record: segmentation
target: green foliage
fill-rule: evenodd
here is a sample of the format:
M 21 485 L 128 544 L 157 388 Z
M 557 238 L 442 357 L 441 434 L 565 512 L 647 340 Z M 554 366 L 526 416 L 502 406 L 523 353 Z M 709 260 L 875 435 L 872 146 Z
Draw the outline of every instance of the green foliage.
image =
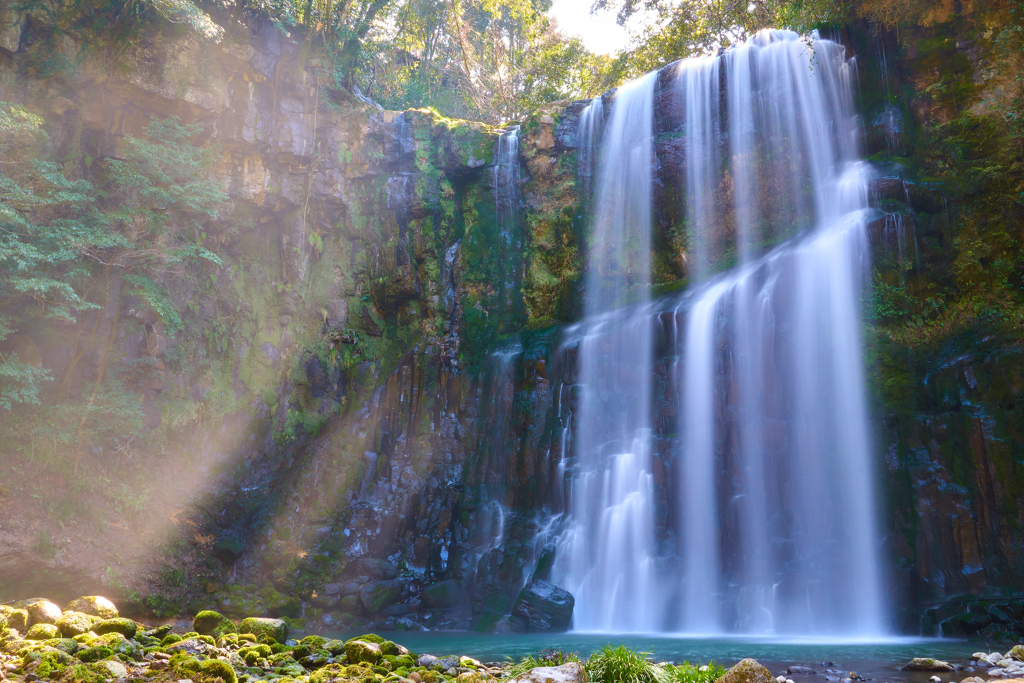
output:
M 594 4 L 595 9 L 614 9 L 621 24 L 642 10 L 654 19 L 628 50 L 617 59 L 614 69 L 617 76 L 636 76 L 680 58 L 710 54 L 719 49 L 745 40 L 751 35 L 764 28 L 789 28 L 805 34 L 816 27 L 837 24 L 846 18 L 846 5 L 832 0 L 765 0 L 754 3 L 738 0 L 709 3 L 704 0 L 597 0 Z
M 712 683 L 725 674 L 725 669 L 712 661 L 705 665 L 693 665 L 688 662 L 678 665 L 666 665 L 664 669 L 671 683 Z
M 0 166 L 0 414 L 0 436 L 8 450 L 57 469 L 72 454 L 77 465 L 84 450 L 118 452 L 129 458 L 133 441 L 141 437 L 146 419 L 134 387 L 144 382 L 152 370 L 147 364 L 122 362 L 113 347 L 120 315 L 122 299 L 133 293 L 161 319 L 163 334 L 172 335 L 182 328 L 181 316 L 160 282 L 168 276 L 220 266 L 220 258 L 204 246 L 203 222 L 213 219 L 227 196 L 208 177 L 218 150 L 193 145 L 201 126 L 183 124 L 174 118 L 147 124 L 144 138 L 124 137 L 117 158 L 80 168 L 80 159 L 59 164 L 49 157 L 53 152 L 41 118 L 19 105 L 0 103 L 0 157 L 23 160 Z M 79 352 L 56 379 L 42 365 L 42 354 L 35 341 L 49 338 L 56 323 L 77 331 L 75 347 Z M 86 351 L 99 361 L 94 377 L 71 396 L 70 378 Z M 107 488 L 119 506 L 129 511 L 137 501 L 119 503 L 118 486 Z
M 606 645 L 588 659 L 585 666 L 589 679 L 595 683 L 669 683 L 669 674 L 650 659 L 650 652 L 638 652 L 621 645 L 617 647 Z

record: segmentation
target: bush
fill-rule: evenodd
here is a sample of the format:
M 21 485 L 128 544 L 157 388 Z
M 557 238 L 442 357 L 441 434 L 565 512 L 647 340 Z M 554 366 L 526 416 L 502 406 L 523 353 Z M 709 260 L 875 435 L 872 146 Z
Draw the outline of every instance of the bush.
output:
M 679 666 L 669 665 L 664 668 L 669 680 L 673 683 L 712 683 L 725 674 L 725 669 L 712 661 L 703 666 L 691 665 L 688 661 Z
M 595 683 L 669 683 L 670 679 L 666 671 L 654 663 L 649 657 L 650 652 L 637 652 L 623 646 L 613 647 L 607 645 L 592 655 L 585 665 L 589 679 Z

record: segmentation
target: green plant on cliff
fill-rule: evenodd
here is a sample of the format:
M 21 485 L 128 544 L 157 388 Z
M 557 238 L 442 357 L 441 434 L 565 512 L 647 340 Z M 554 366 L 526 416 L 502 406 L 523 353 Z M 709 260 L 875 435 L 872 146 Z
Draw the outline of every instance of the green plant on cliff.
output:
M 81 152 L 59 165 L 42 119 L 18 104 L 0 104 L 0 158 L 23 160 L 0 166 L 0 411 L 7 412 L 0 431 L 8 447 L 39 459 L 89 447 L 108 448 L 130 456 L 130 443 L 141 434 L 143 418 L 133 385 L 146 379 L 136 366 L 123 366 L 112 351 L 126 298 L 133 295 L 149 307 L 161 327 L 150 327 L 149 337 L 173 333 L 181 327 L 180 314 L 160 283 L 166 276 L 201 270 L 204 263 L 219 267 L 220 259 L 202 244 L 203 222 L 214 218 L 226 195 L 206 179 L 217 150 L 191 144 L 201 128 L 171 119 L 149 123 L 142 138 L 124 137 L 117 157 L 95 162 Z M 44 366 L 42 348 L 55 330 L 73 339 L 73 350 L 58 379 Z M 95 367 L 90 381 L 75 380 L 80 362 L 90 353 Z

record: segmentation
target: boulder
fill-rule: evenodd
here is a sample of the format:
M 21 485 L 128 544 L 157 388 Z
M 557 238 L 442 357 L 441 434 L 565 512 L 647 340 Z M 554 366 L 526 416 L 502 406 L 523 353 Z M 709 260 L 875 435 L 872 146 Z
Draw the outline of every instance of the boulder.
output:
M 97 634 L 102 635 L 112 633 L 118 633 L 122 635 L 127 639 L 134 638 L 138 630 L 138 625 L 133 620 L 125 618 L 113 618 L 100 621 L 92 625 L 91 630 Z
M 117 608 L 111 601 L 104 597 L 100 596 L 83 596 L 72 601 L 66 606 L 66 610 L 79 612 L 105 619 L 117 618 L 119 615 Z
M 107 660 L 101 661 L 96 665 L 98 669 L 100 669 L 107 675 L 115 679 L 122 679 L 127 678 L 128 672 L 127 667 L 119 661 L 113 660 Z
M 30 619 L 27 610 L 23 609 L 11 609 L 5 616 L 8 628 L 14 629 L 21 633 L 27 632 Z
M 372 614 L 376 614 L 384 608 L 397 604 L 402 600 L 405 584 L 397 579 L 366 584 L 359 589 L 358 594 L 360 602 L 366 611 Z
M 742 660 L 727 671 L 724 675 L 717 679 L 716 683 L 775 683 L 775 680 L 769 670 L 753 659 L 748 658 Z
M 288 627 L 286 623 L 279 619 L 252 617 L 248 617 L 241 622 L 238 627 L 238 633 L 250 633 L 258 637 L 264 636 L 268 636 L 275 639 L 278 643 L 284 643 L 287 639 L 288 631 Z
M 530 670 L 513 679 L 511 683 L 587 683 L 588 679 L 583 665 L 578 662 L 570 662 L 560 666 L 550 667 L 537 667 Z
M 90 631 L 93 624 L 102 620 L 98 617 L 75 611 L 65 611 L 56 623 L 56 625 L 64 636 L 70 638 Z
M 914 658 L 901 668 L 906 671 L 939 672 L 950 672 L 955 671 L 955 667 L 947 662 L 930 658 Z
M 530 582 L 520 593 L 512 610 L 512 615 L 524 621 L 528 632 L 544 632 L 567 631 L 570 625 L 574 606 L 574 597 L 567 591 L 547 582 L 538 580 Z
M 193 620 L 193 630 L 201 635 L 207 635 L 216 639 L 225 634 L 230 633 L 235 633 L 237 630 L 234 624 L 231 620 L 215 611 L 209 610 L 205 610 L 198 613 Z
M 1020 661 L 1024 661 L 1024 644 L 1019 644 L 1010 649 L 1006 654 L 1006 658 L 1015 660 Z
M 432 668 L 438 660 L 436 656 L 428 654 L 423 654 L 417 659 L 416 664 L 417 667 Z
M 62 615 L 61 609 L 55 604 L 47 600 L 39 599 L 31 602 L 25 605 L 31 624 L 56 624 Z
M 37 623 L 28 629 L 25 638 L 29 640 L 47 640 L 60 638 L 61 632 L 57 626 L 47 623 Z
M 422 589 L 422 598 L 423 606 L 429 609 L 442 609 L 454 607 L 458 605 L 460 601 L 460 592 L 458 583 L 451 579 L 439 582 Z
M 345 643 L 344 649 L 347 660 L 351 663 L 367 662 L 371 664 L 376 664 L 383 656 L 380 645 L 361 640 L 351 640 Z
M 66 653 L 72 656 L 79 648 L 79 644 L 71 638 L 56 638 L 46 641 L 45 645 Z
M 345 667 L 336 663 L 331 663 L 317 670 L 310 675 L 309 679 L 309 683 L 336 683 L 347 682 L 349 678 Z

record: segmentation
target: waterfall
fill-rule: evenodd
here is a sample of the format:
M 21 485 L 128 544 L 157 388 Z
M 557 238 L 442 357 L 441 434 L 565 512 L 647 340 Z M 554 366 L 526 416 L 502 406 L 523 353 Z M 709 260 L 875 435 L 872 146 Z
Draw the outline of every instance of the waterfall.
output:
M 683 631 L 692 633 L 807 634 L 877 637 L 885 632 L 870 435 L 859 321 L 869 256 L 866 232 L 869 168 L 858 156 L 858 127 L 852 101 L 854 70 L 837 43 L 784 31 L 764 31 L 719 56 L 680 61 L 674 69 L 675 103 L 684 109 L 679 133 L 684 139 L 689 289 L 674 301 L 649 301 L 655 73 L 616 90 L 599 134 L 590 115 L 582 137 L 596 141 L 597 172 L 591 205 L 584 320 L 567 333 L 578 350 L 580 401 L 573 432 L 567 521 L 559 545 L 554 578 L 576 596 L 575 629 L 604 631 Z M 678 405 L 676 426 L 666 428 L 652 420 L 655 364 L 668 369 Z M 665 488 L 669 521 L 655 529 L 654 457 L 676 472 Z M 652 330 L 668 315 L 673 321 L 668 350 L 656 358 Z
M 578 329 L 581 394 L 573 446 L 576 454 L 569 491 L 572 523 L 562 540 L 556 579 L 577 598 L 573 625 L 580 630 L 651 630 L 655 624 L 653 497 L 650 445 L 650 402 L 652 341 L 649 317 L 642 304 L 650 298 L 650 234 L 652 219 L 653 111 L 654 73 L 617 90 L 606 120 L 597 164 L 587 264 L 586 319 Z M 624 308 L 627 299 L 641 305 Z

